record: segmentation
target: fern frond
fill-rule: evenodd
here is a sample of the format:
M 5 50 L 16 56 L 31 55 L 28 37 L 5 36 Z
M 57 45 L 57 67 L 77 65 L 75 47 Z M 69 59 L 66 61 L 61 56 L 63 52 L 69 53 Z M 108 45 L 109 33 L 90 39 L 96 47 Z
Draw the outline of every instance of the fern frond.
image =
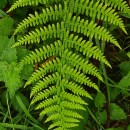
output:
M 60 110 L 60 109 L 59 105 L 53 105 L 51 106 L 46 108 L 39 114 L 41 115 L 50 114 L 55 112 L 59 112 Z
M 53 114 L 48 117 L 45 122 L 50 122 L 48 121 L 55 120 L 53 121 L 58 120 L 60 119 L 60 114 L 58 113 L 54 114 Z M 64 117 L 61 118 L 66 122 L 70 122 L 77 123 L 80 121 L 74 118 L 66 117 L 62 118 Z
M 60 105 L 61 105 L 61 107 L 72 109 L 82 110 L 86 110 L 85 109 L 82 105 L 70 102 L 66 101 L 62 101 Z
M 52 120 L 56 121 L 54 120 L 60 120 L 60 115 L 61 117 L 60 113 L 54 113 L 56 114 L 51 114 L 45 121 L 45 123 L 50 121 Z
M 70 31 L 75 31 L 73 32 L 81 33 L 92 38 L 95 37 L 93 38 L 97 39 L 109 42 L 109 41 L 121 49 L 120 45 L 118 43 L 114 37 L 103 27 L 97 26 L 97 24 L 92 21 L 90 22 L 87 20 L 82 19 L 79 17 L 73 16 L 73 18 L 71 13 L 69 13 L 67 17 L 69 19 L 66 19 L 66 24 L 70 29 Z
M 91 81 L 87 76 L 86 78 L 86 75 L 79 71 L 77 71 L 77 70 L 66 65 L 64 65 L 62 69 L 62 72 L 64 72 L 64 75 L 70 76 L 68 77 L 71 78 L 77 82 L 81 84 L 84 84 L 92 87 L 96 89 L 97 90 L 99 90 L 97 85 Z
M 48 25 L 48 28 L 44 26 L 43 28 L 37 29 L 36 27 L 35 31 L 28 32 L 30 33 L 26 35 L 25 36 L 18 40 L 18 42 L 17 42 L 12 46 L 14 47 L 22 45 L 30 44 L 35 42 L 39 43 L 40 41 L 40 39 L 45 40 L 49 38 L 58 38 L 63 39 L 64 35 L 64 33 L 63 33 L 65 30 L 64 26 L 64 22 L 60 22 L 62 23 L 57 23 L 56 25 L 52 24 L 53 25 Z
M 60 98 L 56 95 L 57 96 L 53 96 L 53 98 L 51 98 L 47 99 L 39 104 L 36 108 L 37 109 L 39 109 L 47 107 L 52 105 L 53 104 L 57 103 L 58 102 Z
M 87 104 L 81 97 L 65 92 L 62 92 L 61 94 L 61 98 L 62 98 L 69 101 L 80 104 L 84 105 L 88 105 Z
M 35 26 L 41 24 L 41 25 L 47 23 L 49 21 L 55 21 L 59 19 L 59 18 L 63 16 L 63 10 L 61 4 L 57 5 L 59 6 L 55 5 L 54 10 L 52 6 L 49 7 L 42 10 L 42 13 L 39 14 L 39 13 L 35 11 L 35 14 L 34 15 L 30 14 L 29 15 L 28 17 L 18 24 L 18 26 L 14 33 L 14 35 L 19 32 L 20 32 L 24 29 L 30 26 L 30 27 Z
M 65 128 L 65 130 L 68 128 L 70 128 L 75 126 L 78 126 L 77 122 L 75 123 L 75 122 L 74 123 L 68 123 L 67 124 L 60 121 L 56 121 L 56 122 L 54 122 L 52 125 L 50 125 L 50 127 L 48 129 L 51 129 L 55 127 L 59 127 L 59 126 L 62 126 L 62 129 Z M 66 117 L 71 117 L 72 119 L 79 118 L 79 119 L 82 119 L 82 116 L 78 114 L 77 112 L 73 112 L 73 111 L 67 110 L 67 111 L 65 109 L 62 114 L 65 115 Z M 64 118 L 61 118 L 61 120 L 63 120 L 64 122 L 66 121 L 64 121 Z M 68 124 L 68 125 L 67 125 Z
M 10 12 L 15 9 L 19 7 L 30 6 L 37 6 L 39 4 L 51 4 L 55 2 L 59 2 L 61 0 L 30 0 L 32 1 L 28 0 L 17 0 L 7 12 Z
M 40 0 L 31 0 L 33 1 L 27 0 L 20 0 L 16 1 L 8 11 L 9 12 L 19 7 L 22 7 L 30 5 L 38 5 L 39 1 L 42 1 Z
M 79 119 L 83 119 L 83 117 L 79 114 L 76 112 L 69 110 L 65 110 L 67 109 L 63 110 L 62 114 L 67 117 L 71 117 Z
M 91 0 L 67 0 L 63 1 L 59 0 L 17 0 L 8 12 L 13 10 L 19 7 L 23 7 L 28 5 L 33 6 L 43 5 L 43 8 L 41 12 L 36 12 L 33 14 L 29 14 L 29 16 L 20 23 L 14 33 L 15 34 L 29 27 L 35 28 L 34 29 L 17 41 L 12 47 L 16 47 L 22 45 L 38 43 L 42 44 L 42 42 L 47 44 L 40 47 L 42 48 L 37 49 L 27 56 L 20 62 L 21 65 L 38 63 L 42 63 L 42 67 L 35 71 L 25 84 L 25 87 L 30 84 L 35 83 L 34 87 L 32 88 L 30 96 L 32 100 L 31 104 L 37 104 L 36 109 L 42 109 L 40 115 L 46 115 L 48 116 L 45 122 L 51 121 L 52 123 L 48 129 L 63 130 L 70 130 L 74 127 L 78 126 L 80 120 L 84 117 L 78 113 L 79 110 L 85 110 L 85 105 L 87 105 L 84 98 L 92 99 L 91 93 L 89 91 L 88 87 L 91 87 L 95 90 L 99 91 L 98 86 L 87 76 L 91 75 L 97 78 L 102 81 L 104 81 L 99 71 L 91 61 L 90 57 L 91 58 L 95 59 L 104 64 L 110 67 L 111 66 L 102 52 L 100 48 L 95 45 L 95 39 L 99 41 L 110 42 L 116 46 L 121 49 L 121 48 L 117 41 L 110 33 L 107 28 L 100 26 L 94 22 L 97 20 L 100 20 L 106 23 L 112 24 L 121 28 L 125 32 L 126 32 L 124 24 L 118 13 L 116 9 L 123 12 L 130 14 L 128 5 L 122 0 L 97 0 L 99 1 Z M 55 57 L 55 58 L 50 60 L 51 57 Z M 51 40 L 51 43 L 47 42 Z
M 72 123 L 76 123 L 80 122 L 80 121 L 74 118 L 68 117 L 64 117 L 64 121 L 67 123 L 71 123 L 70 122 Z
M 44 65 L 41 66 L 43 67 L 41 67 L 33 73 L 33 74 L 26 83 L 25 86 L 25 87 L 30 84 L 40 79 L 41 78 L 43 78 L 48 72 L 52 72 L 55 71 L 56 68 L 58 68 L 60 62 L 59 58 L 57 58 L 53 60 L 48 62 Z
M 53 75 L 47 75 L 49 76 L 45 77 L 41 80 L 32 88 L 30 96 L 31 97 L 35 94 L 44 89 L 48 87 L 47 86 L 50 84 L 53 84 L 57 81 L 60 76 L 61 75 L 57 72 L 55 73 L 51 74 Z
M 118 13 L 113 13 L 116 11 L 111 8 L 107 8 L 107 5 L 102 6 L 104 5 L 103 4 L 99 2 L 94 3 L 92 0 L 91 2 L 85 1 L 77 1 L 79 0 L 75 1 L 75 5 L 79 5 L 78 6 L 76 9 L 76 6 L 71 6 L 69 5 L 70 1 L 67 3 L 71 10 L 69 10 L 73 12 L 70 13 L 86 14 L 84 15 L 90 16 L 95 18 L 96 17 L 101 20 L 109 22 L 112 24 L 119 26 L 125 32 L 126 32 L 122 19 L 116 14 Z M 48 7 L 50 8 L 43 9 L 42 13 L 40 14 L 39 15 L 36 11 L 35 14 L 35 15 L 30 14 L 29 16 L 20 23 L 15 31 L 14 35 L 18 32 L 22 30 L 27 27 L 32 26 L 34 26 L 48 22 L 48 21 L 57 20 L 61 17 L 62 18 L 65 12 L 65 11 L 61 5 L 62 4 L 57 5 L 59 6 L 55 5 L 54 10 L 52 6 Z M 73 8 L 73 11 L 72 10 Z
M 81 15 L 86 14 L 84 15 L 89 16 L 95 19 L 96 18 L 100 20 L 102 20 L 110 23 L 111 24 L 118 26 L 126 33 L 126 31 L 123 21 L 115 11 L 115 10 L 110 7 L 109 8 L 107 4 L 103 5 L 103 3 L 99 2 L 101 1 L 95 2 L 92 0 L 91 1 L 87 0 L 76 0 L 72 3 L 74 4 L 72 6 L 70 0 L 67 1 L 68 3 L 69 8 L 70 6 L 70 12 L 72 13 L 83 14 Z M 113 0 L 115 1 L 117 0 Z M 71 0 L 72 1 L 74 0 Z
M 126 13 L 130 14 L 130 9 L 127 3 L 125 2 L 127 1 L 121 0 L 99 0 L 103 3 L 104 2 L 106 4 L 114 8 L 115 10 L 117 8 L 119 10 L 125 13 Z
M 53 95 L 57 93 L 57 88 L 54 86 L 50 87 L 50 88 L 43 91 L 44 92 L 39 92 L 32 100 L 31 104 L 35 104 L 34 103 L 44 99 L 46 99 L 51 95 Z
M 95 66 L 87 61 L 85 61 L 85 59 L 80 57 L 80 56 L 70 51 L 66 50 L 65 49 L 65 53 L 64 51 L 65 58 L 68 64 L 74 67 L 78 70 L 82 70 L 84 73 L 92 75 L 96 77 L 102 81 L 103 81 L 103 80 L 99 72 Z
M 54 56 L 59 55 L 60 49 L 60 48 L 62 45 L 61 41 L 59 40 L 55 42 L 54 43 L 54 44 L 47 45 L 42 47 L 43 48 L 37 49 L 36 48 L 34 53 L 34 51 L 27 56 L 22 60 L 21 61 L 20 65 L 21 64 L 32 64 L 42 61 L 44 58 L 44 60 L 50 57 L 50 56 Z
M 83 40 L 83 38 L 78 36 L 78 35 L 75 36 L 74 34 L 70 34 L 70 35 L 67 40 L 66 43 L 67 47 L 65 48 L 73 48 L 80 52 L 84 55 L 85 55 L 90 58 L 92 57 L 102 62 L 110 67 L 111 67 L 110 63 L 108 62 L 103 54 L 100 49 L 96 46 L 92 47 L 93 45 L 93 43 L 89 41 Z
M 67 88 L 67 89 L 71 90 L 74 94 L 87 97 L 88 98 L 92 99 L 91 95 L 86 91 L 82 88 L 84 87 L 79 86 L 75 83 L 71 82 L 69 82 Z
M 79 71 L 75 69 L 70 67 L 71 66 L 64 65 L 62 69 L 62 71 L 63 73 L 64 71 L 63 76 L 67 76 L 67 78 L 70 78 L 77 82 L 81 84 L 87 84 L 89 79 L 86 77 L 86 75 Z M 90 85 L 90 84 L 89 83 L 89 85 Z M 93 85 L 92 84 L 92 86 L 93 86 Z M 95 85 L 95 87 L 96 87 L 96 86 Z

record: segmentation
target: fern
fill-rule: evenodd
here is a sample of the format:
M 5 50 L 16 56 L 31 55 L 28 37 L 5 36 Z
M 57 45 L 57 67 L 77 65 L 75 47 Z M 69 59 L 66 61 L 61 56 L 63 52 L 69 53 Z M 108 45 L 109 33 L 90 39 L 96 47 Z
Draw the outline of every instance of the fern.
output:
M 97 20 L 101 20 L 112 25 L 120 27 L 125 33 L 127 33 L 122 19 L 121 19 L 116 11 L 116 9 L 122 12 L 129 13 L 129 8 L 127 4 L 122 0 L 101 0 L 96 2 L 93 0 L 66 0 L 61 2 L 60 0 L 18 0 L 12 6 L 8 12 L 13 10 L 19 7 L 23 7 L 28 5 L 33 6 L 37 6 L 42 3 L 44 6 L 41 12 L 36 12 L 33 14 L 31 14 L 20 23 L 14 33 L 14 35 L 26 29 L 31 27 L 36 28 L 24 36 L 15 43 L 12 47 L 16 47 L 22 45 L 38 43 L 43 43 L 42 47 L 38 49 L 36 48 L 32 53 L 25 57 L 21 60 L 20 64 L 28 64 L 33 63 L 42 62 L 42 66 L 32 74 L 32 75 L 26 83 L 25 87 L 30 84 L 35 83 L 32 89 L 30 96 L 32 100 L 31 104 L 37 103 L 36 109 L 42 109 L 40 115 L 46 115 L 48 116 L 45 122 L 52 121 L 52 123 L 48 129 L 63 130 L 68 130 L 74 127 L 78 126 L 78 124 L 83 117 L 75 110 L 85 110 L 85 106 L 87 103 L 82 99 L 87 98 L 92 99 L 91 93 L 89 91 L 88 87 L 91 87 L 96 90 L 100 91 L 97 85 L 90 79 L 89 75 L 96 76 L 99 80 L 104 81 L 99 71 L 91 61 L 90 58 L 96 59 L 110 67 L 112 67 L 106 59 L 99 47 L 94 45 L 93 39 L 97 39 L 102 41 L 109 42 L 120 48 L 121 48 L 117 41 L 107 29 L 101 26 L 96 23 Z M 45 45 L 44 44 L 50 38 L 52 42 Z M 38 25 L 42 25 L 38 29 Z M 53 56 L 52 60 L 49 59 Z

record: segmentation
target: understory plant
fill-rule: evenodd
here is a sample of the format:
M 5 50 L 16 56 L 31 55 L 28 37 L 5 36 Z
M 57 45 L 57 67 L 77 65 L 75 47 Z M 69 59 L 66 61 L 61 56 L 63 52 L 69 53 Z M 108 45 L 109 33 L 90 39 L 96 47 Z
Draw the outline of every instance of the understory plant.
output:
M 109 31 L 110 27 L 119 27 L 125 33 L 127 33 L 122 19 L 119 15 L 118 12 L 125 14 L 129 14 L 130 10 L 126 2 L 122 0 L 63 0 L 65 1 L 57 0 L 17 0 L 8 11 L 9 12 L 19 7 L 29 6 L 33 8 L 35 6 L 40 8 L 32 14 L 31 14 L 20 23 L 14 33 L 15 35 L 24 31 L 26 34 L 15 43 L 13 47 L 21 46 L 22 45 L 27 46 L 33 44 L 35 49 L 32 53 L 22 59 L 19 65 L 34 64 L 38 63 L 40 67 L 33 73 L 24 86 L 26 87 L 31 84 L 33 85 L 30 95 L 32 99 L 31 105 L 35 104 L 37 110 L 41 109 L 40 116 L 46 115 L 45 123 L 52 121 L 48 129 L 62 130 L 66 130 L 78 128 L 79 125 L 84 116 L 79 111 L 87 111 L 86 107 L 88 104 L 88 99 L 93 99 L 92 93 L 96 91 L 100 92 L 100 88 L 96 81 L 93 81 L 93 77 L 96 77 L 99 81 L 107 83 L 104 64 L 111 68 L 111 66 L 107 60 L 103 53 L 106 43 L 112 44 L 120 49 L 121 49 L 120 45 L 114 37 Z M 103 69 L 99 72 L 98 66 L 95 66 L 95 62 L 98 62 Z M 108 98 L 110 102 L 110 96 L 108 92 Z M 109 89 L 107 86 L 107 90 L 109 93 Z
M 21 93 L 20 89 L 23 85 L 25 81 L 26 81 L 33 71 L 33 65 L 24 65 L 26 66 L 19 65 L 19 61 L 25 56 L 28 54 L 29 54 L 29 52 L 26 48 L 22 47 L 15 48 L 11 48 L 13 44 L 14 46 L 15 40 L 12 36 L 12 34 L 11 34 L 14 28 L 14 20 L 2 10 L 0 9 L 0 130 L 7 130 L 18 128 L 22 129 L 26 129 L 29 127 L 27 127 L 22 124 L 25 119 L 26 115 L 26 112 L 24 115 L 23 110 L 24 112 L 23 108 L 29 107 L 29 104 L 27 98 Z M 0 8 L 1 8 L 5 6 L 6 2 L 2 2 L 4 1 L 0 2 Z M 30 123 L 28 122 L 30 121 L 26 121 L 26 124 Z M 29 112 L 28 111 L 28 115 L 32 118 L 29 114 Z M 13 116 L 12 113 L 15 113 Z M 19 123 L 19 125 L 16 124 Z

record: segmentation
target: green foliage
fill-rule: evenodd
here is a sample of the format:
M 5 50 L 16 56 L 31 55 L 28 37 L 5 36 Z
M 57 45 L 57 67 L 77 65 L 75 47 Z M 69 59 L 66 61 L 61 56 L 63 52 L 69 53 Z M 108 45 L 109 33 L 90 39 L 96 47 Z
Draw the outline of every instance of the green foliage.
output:
M 104 81 L 99 71 L 91 61 L 92 58 L 97 60 L 101 63 L 105 64 L 110 67 L 111 66 L 103 54 L 100 48 L 94 44 L 94 41 L 100 40 L 98 41 L 110 42 L 119 48 L 121 48 L 119 44 L 112 34 L 108 30 L 106 27 L 100 26 L 96 23 L 96 20 L 101 20 L 105 23 L 119 27 L 126 33 L 125 25 L 124 25 L 123 21 L 119 16 L 116 10 L 127 13 L 129 13 L 130 10 L 127 4 L 122 0 L 118 1 L 118 0 L 112 1 L 114 0 L 101 0 L 97 2 L 93 1 L 85 0 L 67 0 L 63 1 L 55 0 L 47 1 L 49 0 L 40 1 L 42 0 L 18 0 L 12 6 L 8 12 L 9 12 L 19 7 L 23 7 L 28 5 L 33 6 L 43 5 L 43 9 L 39 14 L 36 10 L 34 14 L 35 15 L 31 14 L 20 23 L 14 33 L 14 35 L 28 28 L 28 27 L 33 29 L 15 43 L 13 47 L 30 44 L 38 43 L 42 46 L 38 49 L 36 48 L 32 53 L 25 57 L 21 60 L 20 64 L 24 65 L 32 63 L 34 64 L 38 62 L 43 63 L 39 69 L 35 71 L 26 83 L 25 86 L 29 85 L 33 83 L 35 84 L 31 91 L 31 96 L 32 100 L 31 104 L 37 104 L 36 109 L 42 109 L 40 115 L 42 116 L 46 115 L 48 116 L 45 122 L 52 121 L 52 123 L 48 129 L 62 130 L 66 130 L 71 129 L 78 127 L 80 121 L 83 117 L 77 110 L 85 110 L 85 105 L 88 105 L 84 100 L 85 97 L 91 99 L 92 99 L 91 92 L 89 91 L 89 87 L 99 91 L 98 86 L 90 79 L 89 74 L 95 77 L 99 80 Z M 126 116 L 121 108 L 114 104 L 111 104 L 111 117 L 113 120 L 126 118 Z M 95 102 L 95 107 L 103 107 L 103 104 L 106 102 L 104 94 L 100 92 L 97 96 Z M 115 115 L 116 109 L 121 116 Z M 51 39 L 49 43 L 46 40 Z M 101 98 L 101 101 L 98 100 Z
M 16 57 L 17 53 L 15 48 L 11 48 L 11 47 L 14 43 L 14 39 L 9 39 L 8 37 L 4 36 L 0 36 L 0 55 L 1 55 L 0 59 L 1 61 L 5 61 L 9 63 L 16 62 L 17 62 L 17 55 Z
M 32 73 L 33 70 L 32 65 L 24 66 L 24 67 L 18 63 L 19 58 L 21 58 L 17 55 L 18 51 L 16 48 L 11 48 L 15 42 L 13 37 L 9 39 L 7 36 L 12 32 L 13 28 L 13 23 L 14 23 L 12 19 L 8 16 L 3 16 L 2 20 L 1 18 L 0 21 L 0 81 L 3 81 L 5 83 L 5 87 L 6 86 L 11 98 L 14 97 L 15 92 L 22 86 L 23 79 L 27 80 L 28 76 Z M 24 52 L 26 55 L 28 51 L 23 49 L 21 49 L 21 51 L 24 50 Z M 7 28 L 9 29 L 6 29 Z
M 101 124 L 105 124 L 107 121 L 107 115 L 106 110 L 104 110 L 102 111 L 97 113 L 97 119 L 98 117 Z
M 10 34 L 13 28 L 13 23 L 14 23 L 12 19 L 9 17 L 2 17 L 4 18 L 0 19 L 0 35 L 7 36 Z M 7 30 L 7 28 L 8 28 L 8 29 Z
M 128 130 L 130 130 L 130 124 L 127 129 Z
M 106 102 L 106 99 L 103 93 L 101 92 L 99 92 L 96 97 L 95 100 L 95 106 L 98 108 L 102 108 Z
M 2 0 L 0 3 L 0 9 L 3 9 L 7 3 L 7 0 Z
M 123 109 L 121 108 L 117 105 L 113 103 L 111 103 L 110 106 L 110 114 L 111 120 L 120 120 L 128 118 L 127 117 Z
M 5 84 L 9 93 L 11 98 L 13 97 L 15 93 L 22 85 L 22 81 L 23 79 L 27 79 L 29 74 L 31 74 L 31 73 L 33 69 L 32 68 L 32 64 L 31 66 L 29 65 L 23 68 L 23 66 L 17 63 L 18 58 L 17 56 L 17 52 L 15 48 L 11 48 L 11 47 L 14 43 L 14 40 L 12 39 L 10 39 L 5 36 L 0 36 L 0 48 L 1 46 L 0 51 L 0 81 L 6 82 L 5 83 Z
M 125 76 L 129 73 L 130 69 L 130 61 L 124 61 L 126 62 L 122 62 L 119 66 L 121 75 L 124 76 Z

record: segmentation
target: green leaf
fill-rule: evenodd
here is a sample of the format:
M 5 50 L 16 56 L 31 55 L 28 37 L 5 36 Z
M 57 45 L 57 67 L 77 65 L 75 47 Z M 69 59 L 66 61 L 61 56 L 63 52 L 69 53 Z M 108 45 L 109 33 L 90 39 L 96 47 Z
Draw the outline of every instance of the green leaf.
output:
M 0 62 L 0 80 L 4 82 L 5 82 L 6 88 L 7 86 L 7 91 L 8 91 L 11 98 L 13 97 L 16 91 L 20 88 L 22 84 L 19 73 L 21 72 L 22 67 L 17 64 L 18 63 L 13 62 L 10 64 L 8 64 L 8 63 L 4 61 L 5 62 Z
M 122 91 L 118 88 L 110 88 L 110 95 L 111 101 L 112 101 L 117 98 L 117 97 L 121 92 Z
M 16 99 L 20 106 L 22 110 L 30 120 L 37 124 L 38 122 L 29 112 L 26 107 L 21 98 L 18 94 L 14 95 L 16 96 Z
M 127 75 L 122 78 L 118 84 L 118 87 L 121 88 L 121 92 L 127 96 L 129 96 L 129 91 L 127 90 L 130 90 L 129 86 L 130 88 L 130 70 Z
M 120 71 L 122 76 L 126 76 L 130 70 L 130 61 L 127 61 L 123 62 L 119 65 Z
M 22 70 L 20 74 L 21 79 L 28 80 L 28 79 L 31 75 L 34 69 L 33 70 L 33 65 L 31 64 L 27 64 L 29 65 L 25 65 Z
M 130 126 L 129 124 L 127 130 L 130 130 Z
M 34 69 L 33 67 L 35 66 L 32 64 L 27 64 L 26 66 L 25 64 L 20 74 L 21 79 L 27 80 L 29 78 L 32 73 Z M 19 63 L 25 56 L 26 56 L 31 52 L 26 49 L 22 47 L 18 47 L 16 51 L 17 51 L 17 55 Z
M 3 76 L 7 69 L 8 65 L 8 63 L 4 61 L 5 62 L 0 62 L 0 81 L 4 81 L 4 76 Z
M 126 88 L 130 86 L 130 80 L 129 82 L 130 78 L 130 70 L 129 73 L 125 76 L 122 78 L 118 84 L 119 87 L 122 88 Z
M 95 100 L 95 105 L 97 108 L 102 107 L 103 107 L 106 102 L 106 99 L 103 93 L 101 92 L 99 92 L 96 97 Z
M 6 70 L 9 71 L 5 73 L 8 74 L 5 78 L 5 83 L 7 87 L 11 98 L 13 97 L 15 93 L 22 85 L 22 83 L 20 79 L 20 75 L 19 75 L 22 68 L 19 68 L 21 67 L 16 64 L 16 63 L 12 63 L 10 67 L 10 70 Z
M 22 112 L 23 111 L 18 102 L 16 99 L 16 97 L 15 95 L 13 101 L 12 99 L 12 104 L 14 109 L 19 112 Z M 15 94 L 18 95 L 21 99 L 22 100 L 24 105 L 28 108 L 29 107 L 29 103 L 26 97 L 22 94 L 18 92 Z
M 101 124 L 105 124 L 107 121 L 107 114 L 105 109 L 104 111 L 100 112 L 99 112 L 96 114 L 98 119 Z
M 3 9 L 7 3 L 7 0 L 1 0 L 0 3 L 0 9 Z
M 127 117 L 123 109 L 114 103 L 111 103 L 110 106 L 110 116 L 111 120 L 120 120 L 128 118 Z
M 0 9 L 0 17 L 2 18 L 8 16 L 5 12 Z
M 13 29 L 13 25 L 14 21 L 13 22 L 12 18 L 8 17 L 3 17 L 5 18 L 0 19 L 0 35 L 7 36 L 11 33 Z
M 17 53 L 17 56 L 19 60 L 20 61 L 31 52 L 26 49 L 27 48 L 21 47 L 17 47 L 17 51 L 16 49 Z
M 9 41 L 8 37 L 4 36 L 1 36 L 0 34 L 0 55 L 2 55 L 4 49 L 7 48 Z M 0 58 L 1 60 L 1 56 Z
M 17 55 L 16 48 L 11 48 L 14 43 L 14 39 L 12 38 L 13 39 L 8 39 L 7 45 L 8 44 L 3 50 L 1 58 L 2 61 L 7 61 L 8 63 L 17 62 Z M 2 39 L 1 38 L 1 40 L 2 40 Z M 4 41 L 3 40 L 3 42 L 4 42 Z

